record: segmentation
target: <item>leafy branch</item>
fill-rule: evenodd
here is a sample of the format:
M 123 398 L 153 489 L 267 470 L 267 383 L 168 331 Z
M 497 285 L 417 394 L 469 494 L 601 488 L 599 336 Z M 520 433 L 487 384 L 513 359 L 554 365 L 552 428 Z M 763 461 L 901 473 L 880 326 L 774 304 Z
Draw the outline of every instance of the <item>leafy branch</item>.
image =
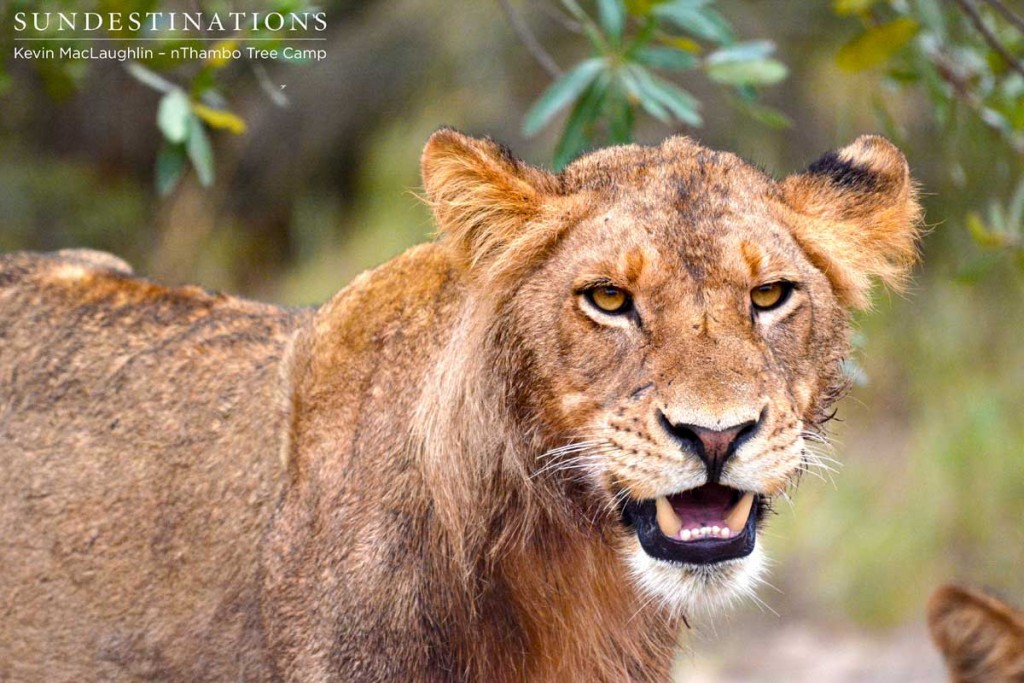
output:
M 947 4 L 932 0 L 889 0 L 836 0 L 833 7 L 838 15 L 855 17 L 862 23 L 862 31 L 837 52 L 837 64 L 848 72 L 882 68 L 888 81 L 898 87 L 919 87 L 931 100 L 938 124 L 950 124 L 955 106 L 962 105 L 975 119 L 999 137 L 1010 157 L 1008 167 L 1019 168 L 1024 152 L 1024 35 L 1024 19 L 1001 0 L 953 0 Z M 1009 198 L 990 201 L 984 220 L 978 211 L 969 211 L 964 222 L 977 244 L 1015 254 L 1023 267 L 1022 232 L 1024 228 L 1024 174 Z
M 735 105 L 756 120 L 773 127 L 789 126 L 789 120 L 780 112 L 758 102 L 759 88 L 776 84 L 787 77 L 787 67 L 773 57 L 775 45 L 767 40 L 739 42 L 729 21 L 715 9 L 713 0 L 596 0 L 590 13 L 576 0 L 560 0 L 565 15 L 561 23 L 578 29 L 589 44 L 590 54 L 564 73 L 506 0 L 499 0 L 516 34 L 532 56 L 555 80 L 528 110 L 523 125 L 524 135 L 533 136 L 550 125 L 559 113 L 570 110 L 554 154 L 554 166 L 559 169 L 586 150 L 604 144 L 620 144 L 632 141 L 637 117 L 640 112 L 669 126 L 703 126 L 700 101 L 676 82 L 671 75 L 700 70 L 710 80 L 730 91 Z
M 210 135 L 221 131 L 242 136 L 246 131 L 245 121 L 230 110 L 225 74 L 244 61 L 259 85 L 273 103 L 283 107 L 288 102 L 276 87 L 271 85 L 261 62 L 248 62 L 243 51 L 247 41 L 260 40 L 254 44 L 267 51 L 275 50 L 279 61 L 302 62 L 283 57 L 281 37 L 270 29 L 248 27 L 211 45 L 202 39 L 170 31 L 156 23 L 151 27 L 148 22 L 136 29 L 121 28 L 105 30 L 104 37 L 112 47 L 132 47 L 138 39 L 159 40 L 163 49 L 151 57 L 125 63 L 126 71 L 141 84 L 161 93 L 155 129 L 161 136 L 162 143 L 155 162 L 155 186 L 160 195 L 169 195 L 192 167 L 202 187 L 210 187 L 215 181 L 214 151 Z M 51 95 L 58 97 L 88 86 L 87 75 L 92 65 L 86 60 L 35 60 L 33 64 Z M 48 22 L 45 30 L 33 30 L 33 38 L 59 39 L 64 47 L 84 49 L 94 37 L 73 31 L 55 33 L 57 22 Z M 105 11 L 127 15 L 160 9 L 153 0 L 105 0 Z M 266 11 L 283 15 L 314 11 L 305 0 L 273 0 Z M 15 11 L 34 11 L 33 0 L 13 0 L 7 7 L 0 5 L 0 27 L 10 27 Z M 9 85 L 10 79 L 0 58 L 0 97 Z M 175 57 L 176 52 L 187 56 Z
M 972 24 L 985 41 L 1003 60 L 1007 65 L 1018 73 L 1024 76 L 1024 65 L 1007 49 L 993 32 L 988 28 L 974 4 L 971 0 L 955 0 L 956 3 L 969 18 Z M 1020 30 L 1023 30 L 1024 22 L 1003 4 L 992 0 L 988 0 L 988 4 L 998 8 L 1000 13 Z
M 553 78 L 557 78 L 562 75 L 562 71 L 553 58 L 542 46 L 521 16 L 517 13 L 508 0 L 498 0 L 499 4 L 504 12 L 511 26 L 524 46 L 541 67 Z

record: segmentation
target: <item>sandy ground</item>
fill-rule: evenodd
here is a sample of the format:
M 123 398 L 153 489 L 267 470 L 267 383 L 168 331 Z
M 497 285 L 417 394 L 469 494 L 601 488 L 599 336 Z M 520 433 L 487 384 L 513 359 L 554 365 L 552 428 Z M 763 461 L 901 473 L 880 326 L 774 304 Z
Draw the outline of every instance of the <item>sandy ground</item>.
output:
M 769 617 L 750 620 L 742 625 L 735 623 L 718 627 L 717 631 L 700 634 L 690 642 L 689 653 L 678 663 L 675 680 L 688 683 L 736 683 L 740 682 L 805 683 L 909 683 L 924 682 L 944 683 L 947 679 L 942 661 L 930 641 L 923 623 L 909 625 L 884 633 L 864 633 L 852 629 L 823 627 L 817 624 Z

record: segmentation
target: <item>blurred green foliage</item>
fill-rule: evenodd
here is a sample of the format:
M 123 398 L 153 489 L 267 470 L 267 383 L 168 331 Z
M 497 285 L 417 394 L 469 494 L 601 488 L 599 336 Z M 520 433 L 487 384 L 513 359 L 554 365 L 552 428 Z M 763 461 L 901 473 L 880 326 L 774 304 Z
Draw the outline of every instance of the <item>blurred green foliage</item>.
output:
M 638 109 L 664 124 L 682 124 L 698 128 L 703 122 L 697 97 L 657 72 L 683 72 L 700 69 L 709 80 L 734 91 L 736 104 L 758 121 L 775 126 L 787 126 L 789 121 L 780 111 L 758 103 L 758 87 L 772 85 L 785 79 L 789 70 L 772 56 L 776 46 L 769 40 L 738 42 L 732 24 L 707 0 L 597 0 L 597 21 L 574 0 L 561 0 L 570 20 L 589 43 L 592 54 L 556 79 L 527 112 L 523 126 L 524 135 L 531 136 L 543 129 L 562 109 L 572 106 L 554 155 L 554 168 L 559 169 L 581 153 L 601 145 L 631 143 Z
M 787 76 L 787 67 L 772 57 L 776 46 L 769 40 L 737 42 L 735 28 L 708 0 L 595 0 L 597 22 L 574 0 L 560 0 L 593 53 L 556 79 L 526 113 L 522 130 L 529 136 L 541 131 L 563 109 L 572 107 L 554 153 L 554 166 L 559 169 L 580 153 L 599 145 L 631 142 L 633 138 L 637 109 L 664 123 L 701 127 L 700 100 L 674 82 L 658 75 L 656 71 L 702 71 L 709 80 L 733 90 L 735 103 L 759 122 L 780 127 L 790 124 L 786 114 L 758 102 L 758 87 L 777 84 Z M 963 109 L 1000 135 L 1010 166 L 1019 166 L 1024 150 L 1024 15 L 1000 0 L 941 2 L 937 0 L 833 0 L 833 9 L 838 19 L 856 22 L 859 31 L 835 51 L 835 64 L 846 73 L 882 70 L 887 86 L 922 90 L 932 103 L 931 115 L 950 134 L 957 134 L 958 110 Z M 1022 262 L 1021 204 L 1024 197 L 1020 189 L 1007 199 L 991 198 L 987 212 L 972 208 L 965 222 L 980 245 L 1010 250 Z M 878 112 L 883 125 L 893 122 L 892 112 Z M 903 136 L 890 125 L 889 134 L 898 139 Z
M 265 25 L 241 22 L 240 29 L 213 43 L 208 36 L 169 30 L 167 18 L 140 22 L 141 26 L 134 28 L 126 21 L 114 30 L 106 24 L 100 33 L 86 31 L 84 21 L 77 22 L 73 31 L 59 21 L 58 13 L 141 15 L 171 11 L 197 11 L 197 7 L 178 8 L 174 3 L 156 0 L 12 0 L 0 10 L 0 22 L 10 27 L 17 13 L 49 15 L 42 31 L 30 20 L 28 34 L 34 39 L 59 39 L 61 48 L 85 49 L 100 37 L 114 47 L 146 46 L 138 40 L 159 41 L 162 50 L 153 52 L 152 57 L 126 62 L 124 67 L 141 84 L 162 94 L 156 124 L 163 142 L 155 161 L 155 185 L 159 194 L 167 195 L 175 188 L 191 164 L 201 185 L 207 188 L 213 184 L 215 176 L 214 152 L 209 139 L 209 131 L 225 131 L 238 135 L 245 133 L 246 125 L 243 119 L 229 110 L 229 92 L 222 84 L 219 75 L 233 60 L 223 56 L 252 44 L 266 50 L 277 50 L 277 59 L 285 60 L 281 46 L 283 33 L 268 30 Z M 92 64 L 90 60 L 58 59 L 32 62 L 49 93 L 56 99 L 66 98 L 86 81 Z M 305 0 L 271 0 L 258 3 L 246 3 L 265 13 L 291 14 L 317 11 Z M 272 103 L 282 106 L 287 104 L 287 97 L 268 81 L 260 62 L 245 61 Z M 222 0 L 204 2 L 202 11 L 213 14 L 244 11 L 240 4 Z M 5 61 L 0 58 L 0 97 L 11 80 L 5 71 Z M 174 50 L 188 49 L 174 56 Z
M 979 205 L 968 210 L 966 224 L 979 246 L 1001 248 L 1011 253 L 1024 266 L 1021 244 L 1021 218 L 1024 207 L 1024 173 L 1020 172 L 1024 158 L 1024 12 L 1000 0 L 888 0 L 834 0 L 835 14 L 859 24 L 859 32 L 837 51 L 837 65 L 846 72 L 881 69 L 888 87 L 917 89 L 933 104 L 929 111 L 946 135 L 956 137 L 964 132 L 958 124 L 962 115 L 971 116 L 996 134 L 1002 144 L 993 148 L 995 164 L 1004 163 L 1017 178 L 1015 187 L 1008 188 L 1007 196 L 990 198 L 984 213 Z M 955 165 L 949 170 L 955 180 L 961 169 Z M 893 120 L 888 112 L 883 120 Z

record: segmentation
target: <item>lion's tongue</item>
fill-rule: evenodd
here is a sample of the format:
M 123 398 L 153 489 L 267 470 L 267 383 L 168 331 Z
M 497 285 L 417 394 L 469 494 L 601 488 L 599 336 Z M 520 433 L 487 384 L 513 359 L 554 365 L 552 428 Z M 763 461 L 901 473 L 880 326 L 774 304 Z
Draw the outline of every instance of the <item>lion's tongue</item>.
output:
M 668 537 L 689 540 L 694 531 L 701 532 L 698 537 L 708 537 L 708 530 L 718 529 L 712 533 L 717 537 L 727 538 L 739 533 L 745 525 L 751 510 L 753 499 L 753 493 L 741 494 L 734 489 L 716 484 L 707 484 L 699 488 L 657 499 L 657 520 L 662 532 Z

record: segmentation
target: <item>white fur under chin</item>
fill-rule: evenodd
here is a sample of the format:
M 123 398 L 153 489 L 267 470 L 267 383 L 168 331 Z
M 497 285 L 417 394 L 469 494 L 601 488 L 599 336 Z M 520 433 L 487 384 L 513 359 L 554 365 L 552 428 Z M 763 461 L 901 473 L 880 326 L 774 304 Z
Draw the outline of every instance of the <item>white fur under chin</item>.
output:
M 709 565 L 687 565 L 658 560 L 647 555 L 634 537 L 628 552 L 627 559 L 634 578 L 643 592 L 652 599 L 660 602 L 664 609 L 688 616 L 705 615 L 712 616 L 748 598 L 757 602 L 755 591 L 762 582 L 766 567 L 766 559 L 760 546 L 756 545 L 751 554 L 743 558 Z

